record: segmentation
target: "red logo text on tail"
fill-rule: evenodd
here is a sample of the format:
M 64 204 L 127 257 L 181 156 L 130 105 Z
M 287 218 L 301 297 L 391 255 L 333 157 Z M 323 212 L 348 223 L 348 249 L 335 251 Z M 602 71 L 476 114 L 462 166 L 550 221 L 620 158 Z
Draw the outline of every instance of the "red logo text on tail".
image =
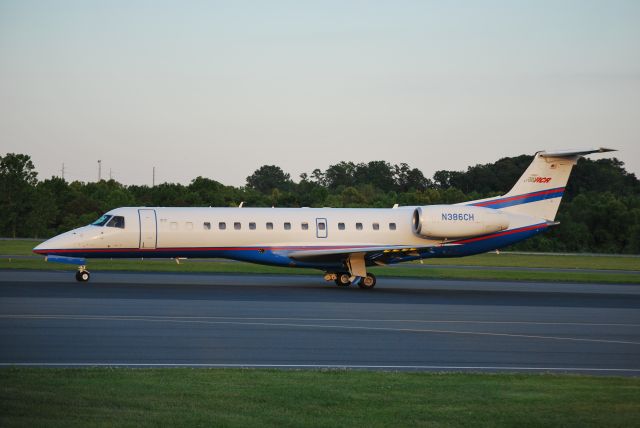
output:
M 552 178 L 550 177 L 542 177 L 534 175 L 531 175 L 531 176 L 524 180 L 524 182 L 539 183 L 548 183 L 550 182 Z

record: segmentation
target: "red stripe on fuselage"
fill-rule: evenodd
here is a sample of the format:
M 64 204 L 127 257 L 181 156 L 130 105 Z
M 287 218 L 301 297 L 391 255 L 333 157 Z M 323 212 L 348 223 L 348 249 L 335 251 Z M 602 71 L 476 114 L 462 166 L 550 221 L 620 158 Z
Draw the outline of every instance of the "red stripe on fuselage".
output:
M 240 247 L 174 247 L 152 248 L 121 248 L 63 249 L 34 250 L 33 253 L 45 255 L 49 253 L 94 253 L 107 252 L 111 253 L 116 252 L 150 252 L 191 251 L 246 251 L 263 249 L 266 250 L 294 250 L 317 249 L 327 250 L 338 249 L 364 248 L 367 247 L 378 247 L 382 245 L 360 245 L 356 246 L 280 246 L 276 247 L 264 246 Z

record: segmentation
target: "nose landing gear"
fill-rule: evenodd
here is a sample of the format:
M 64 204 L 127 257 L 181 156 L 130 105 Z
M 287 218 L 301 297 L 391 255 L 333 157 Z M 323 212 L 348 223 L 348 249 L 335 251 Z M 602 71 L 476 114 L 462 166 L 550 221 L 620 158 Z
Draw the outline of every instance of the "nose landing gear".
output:
M 75 277 L 78 282 L 85 282 L 89 281 L 90 277 L 90 273 L 86 270 L 86 266 L 83 265 L 78 267 L 78 271 L 76 272 Z

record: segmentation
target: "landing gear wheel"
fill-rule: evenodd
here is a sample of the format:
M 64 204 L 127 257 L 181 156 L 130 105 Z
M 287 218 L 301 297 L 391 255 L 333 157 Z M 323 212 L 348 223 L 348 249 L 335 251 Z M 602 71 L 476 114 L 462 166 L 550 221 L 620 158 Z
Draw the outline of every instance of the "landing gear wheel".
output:
M 337 276 L 335 280 L 336 284 L 340 287 L 347 287 L 351 284 L 350 279 L 350 274 L 348 273 L 342 272 L 337 274 Z
M 359 283 L 358 284 L 361 289 L 371 289 L 375 287 L 376 283 L 376 278 L 374 274 L 368 273 L 366 277 L 360 279 Z
M 75 275 L 76 280 L 79 282 L 85 282 L 89 281 L 90 277 L 90 273 L 88 271 L 84 270 L 80 271 L 77 271 Z

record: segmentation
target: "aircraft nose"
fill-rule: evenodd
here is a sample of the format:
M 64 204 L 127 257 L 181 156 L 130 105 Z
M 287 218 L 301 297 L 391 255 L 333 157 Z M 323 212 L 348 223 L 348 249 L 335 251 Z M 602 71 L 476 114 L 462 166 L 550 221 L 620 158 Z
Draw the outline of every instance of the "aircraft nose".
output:
M 59 250 L 71 248 L 73 247 L 73 243 L 77 241 L 75 230 L 67 232 L 49 239 L 36 246 L 32 251 L 37 254 L 44 255 L 48 255 L 54 250 Z
M 50 243 L 51 239 L 50 239 L 41 243 L 35 247 L 33 248 L 32 252 L 36 254 L 40 254 L 45 255 L 47 254 L 47 250 L 49 250 L 53 248 Z

